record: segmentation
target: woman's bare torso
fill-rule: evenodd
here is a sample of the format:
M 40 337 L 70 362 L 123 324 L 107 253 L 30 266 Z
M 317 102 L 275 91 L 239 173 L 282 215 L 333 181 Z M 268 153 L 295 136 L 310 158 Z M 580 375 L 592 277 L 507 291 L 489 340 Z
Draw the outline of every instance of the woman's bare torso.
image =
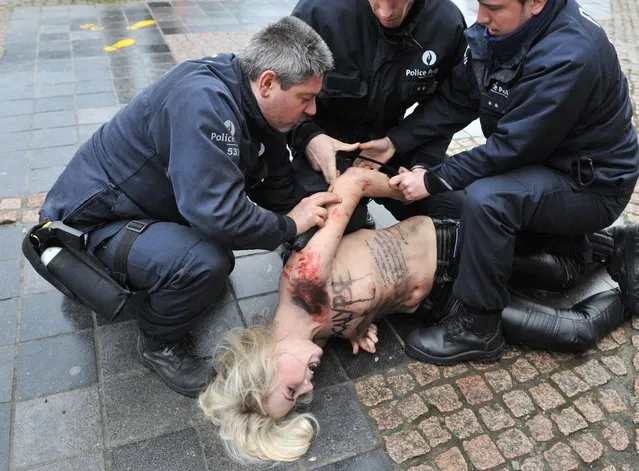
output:
M 361 230 L 345 236 L 341 242 L 335 257 L 330 277 L 325 287 L 330 310 L 329 318 L 322 319 L 323 325 L 318 336 L 324 338 L 335 336 L 352 339 L 360 338 L 373 320 L 377 317 L 396 312 L 414 312 L 431 289 L 436 268 L 436 241 L 433 223 L 428 217 L 414 217 L 384 230 Z

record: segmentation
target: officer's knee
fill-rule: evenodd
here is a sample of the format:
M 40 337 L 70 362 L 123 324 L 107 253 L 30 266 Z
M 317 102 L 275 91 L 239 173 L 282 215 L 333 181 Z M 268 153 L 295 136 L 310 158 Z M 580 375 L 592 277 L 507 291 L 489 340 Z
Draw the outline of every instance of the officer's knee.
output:
M 216 297 L 222 292 L 234 261 L 232 252 L 219 245 L 201 241 L 192 247 L 184 257 L 177 270 L 170 279 L 168 285 L 169 289 L 188 293 L 193 301 L 200 297 L 210 300 L 212 297 Z

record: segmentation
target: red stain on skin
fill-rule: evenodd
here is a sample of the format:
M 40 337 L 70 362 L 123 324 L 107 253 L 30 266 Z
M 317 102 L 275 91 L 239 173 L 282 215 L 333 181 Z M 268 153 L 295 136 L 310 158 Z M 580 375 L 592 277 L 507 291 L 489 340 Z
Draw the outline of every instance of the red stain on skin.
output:
M 369 179 L 365 179 L 362 186 L 362 191 L 365 192 L 372 184 L 371 180 Z
M 310 314 L 315 316 L 323 314 L 329 309 L 328 296 L 323 282 L 321 278 L 322 261 L 319 253 L 310 250 L 294 254 L 282 274 L 290 283 L 287 289 L 290 296 L 293 302 Z

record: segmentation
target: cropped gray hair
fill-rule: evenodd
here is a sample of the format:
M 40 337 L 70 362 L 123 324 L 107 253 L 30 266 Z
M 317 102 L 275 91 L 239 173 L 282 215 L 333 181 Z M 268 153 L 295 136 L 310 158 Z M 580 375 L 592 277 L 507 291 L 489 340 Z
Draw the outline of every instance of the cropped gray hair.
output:
M 320 77 L 333 68 L 334 64 L 332 54 L 328 46 L 315 30 L 298 18 L 286 16 L 257 32 L 237 55 L 242 71 L 251 81 L 255 81 L 264 71 L 271 70 L 275 73 L 282 89 L 286 90 L 313 77 Z

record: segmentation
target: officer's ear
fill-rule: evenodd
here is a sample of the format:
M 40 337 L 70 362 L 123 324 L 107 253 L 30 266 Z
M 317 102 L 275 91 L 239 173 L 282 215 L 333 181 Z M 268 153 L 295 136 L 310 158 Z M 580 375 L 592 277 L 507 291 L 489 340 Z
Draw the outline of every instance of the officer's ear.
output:
M 545 6 L 547 2 L 547 0 L 532 0 L 531 5 L 531 12 L 533 16 L 539 15 Z
M 268 97 L 272 92 L 275 86 L 277 81 L 277 77 L 274 71 L 270 70 L 266 70 L 260 74 L 256 81 L 260 95 L 264 98 Z

